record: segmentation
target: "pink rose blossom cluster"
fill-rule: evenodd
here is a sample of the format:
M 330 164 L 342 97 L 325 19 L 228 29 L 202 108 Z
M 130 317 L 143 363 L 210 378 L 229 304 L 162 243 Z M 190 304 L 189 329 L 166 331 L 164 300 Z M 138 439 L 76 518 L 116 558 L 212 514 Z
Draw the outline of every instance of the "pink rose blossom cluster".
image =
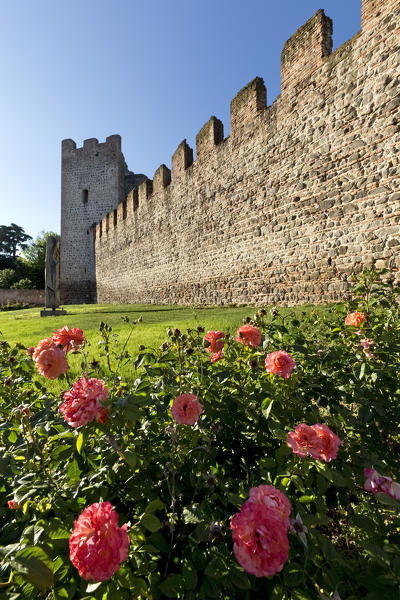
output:
M 83 377 L 74 383 L 71 389 L 63 395 L 64 403 L 59 407 L 59 411 L 63 414 L 65 419 L 72 427 L 76 428 L 85 425 L 89 422 L 95 420 L 99 423 L 106 423 L 108 416 L 108 410 L 104 405 L 108 395 L 108 389 L 103 380 Z
M 261 332 L 257 327 L 247 324 L 240 327 L 239 328 L 235 339 L 244 345 L 249 346 L 256 347 L 260 345 L 261 339 Z
M 210 361 L 213 363 L 219 360 L 223 357 L 222 351 L 224 346 L 224 333 L 215 329 L 214 331 L 209 331 L 205 337 L 206 341 L 208 341 L 210 345 L 207 348 L 207 352 L 211 353 Z
M 339 437 L 334 433 L 325 425 L 321 424 L 317 424 L 310 426 L 303 423 L 296 426 L 294 431 L 289 432 L 287 443 L 292 449 L 294 453 L 302 457 L 310 456 L 318 460 L 328 462 L 336 458 L 341 441 Z
M 128 551 L 130 540 L 127 530 L 127 525 L 118 526 L 118 514 L 113 510 L 110 502 L 99 502 L 85 508 L 74 524 L 74 529 L 69 539 L 70 557 L 73 564 L 78 570 L 79 574 L 83 579 L 99 582 L 109 579 L 115 572 L 119 570 L 120 564 L 128 558 Z
M 36 347 L 29 347 L 26 352 L 35 361 L 38 372 L 48 379 L 54 379 L 67 372 L 68 368 L 68 363 L 65 356 L 69 352 L 76 352 L 83 344 L 85 340 L 84 335 L 82 330 L 78 328 L 71 329 L 67 326 L 64 327 L 56 331 L 51 338 L 47 338 L 40 340 Z
M 380 474 L 373 468 L 369 469 L 365 468 L 364 470 L 364 474 L 366 478 L 364 485 L 364 489 L 375 494 L 379 493 L 383 493 L 397 500 L 400 500 L 400 483 L 394 482 L 390 477 L 384 476 Z
M 375 345 L 375 341 L 373 339 L 369 338 L 364 338 L 360 340 L 360 345 L 362 346 L 364 354 L 365 354 L 366 358 L 371 359 L 374 357 L 374 353 L 369 349 Z
M 55 379 L 61 375 L 66 373 L 69 367 L 64 352 L 60 347 L 55 345 L 52 338 L 45 338 L 47 339 L 40 340 L 33 352 L 32 357 L 36 364 L 36 367 L 39 373 L 48 379 Z
M 365 313 L 356 311 L 355 312 L 349 313 L 346 318 L 345 321 L 345 325 L 348 326 L 360 327 L 361 323 L 363 323 L 366 321 L 366 317 Z
M 287 533 L 289 526 L 290 504 L 288 499 L 284 494 L 274 487 L 269 485 L 263 485 L 251 489 L 249 498 L 242 506 L 240 512 L 235 514 L 231 521 L 232 537 L 234 544 L 234 553 L 241 566 L 248 572 L 258 577 L 271 576 L 282 570 L 284 564 L 288 558 L 289 546 Z
M 72 352 L 72 353 L 76 352 L 80 348 L 81 348 L 85 340 L 85 338 L 82 329 L 78 328 L 73 328 L 71 329 L 67 326 L 62 327 L 54 333 L 52 338 L 55 344 L 63 347 L 65 353 Z
M 292 371 L 296 366 L 294 359 L 284 350 L 281 350 L 268 354 L 265 360 L 265 367 L 266 371 L 275 374 L 279 375 L 287 380 L 289 378 Z
M 203 409 L 196 395 L 192 394 L 182 394 L 175 398 L 172 405 L 171 410 L 172 415 L 175 421 L 180 424 L 194 425 L 203 411 Z

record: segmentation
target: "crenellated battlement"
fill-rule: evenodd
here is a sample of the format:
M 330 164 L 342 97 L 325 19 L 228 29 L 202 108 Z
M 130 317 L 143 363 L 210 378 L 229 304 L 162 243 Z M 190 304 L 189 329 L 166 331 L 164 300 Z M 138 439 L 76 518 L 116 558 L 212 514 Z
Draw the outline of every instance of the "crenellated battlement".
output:
M 76 142 L 71 139 L 66 139 L 62 140 L 62 156 L 69 154 L 72 155 L 74 154 L 98 152 L 121 152 L 121 136 L 117 134 L 106 137 L 106 142 L 100 143 L 97 138 L 90 138 L 83 141 L 83 147 L 77 147 Z
M 332 20 L 326 16 L 323 10 L 319 10 L 310 20 L 297 30 L 295 34 L 285 43 L 281 56 L 281 88 L 282 94 L 295 90 L 299 83 L 306 79 L 322 66 L 324 58 L 330 55 L 332 51 L 332 37 L 333 29 Z
M 94 196 L 95 175 L 90 170 L 101 157 L 105 158 L 99 177 L 98 193 L 108 200 L 104 211 L 97 202 L 97 216 L 87 228 L 92 232 L 95 259 L 97 299 L 106 302 L 198 302 L 202 304 L 238 302 L 258 303 L 283 301 L 289 303 L 340 299 L 346 293 L 348 273 L 364 264 L 400 268 L 398 256 L 400 205 L 399 188 L 400 142 L 400 101 L 398 84 L 399 60 L 397 50 L 400 27 L 400 0 L 363 0 L 361 31 L 332 54 L 332 21 L 321 9 L 284 44 L 281 62 L 282 87 L 280 96 L 268 107 L 265 83 L 259 76 L 242 88 L 230 103 L 231 133 L 224 139 L 224 124 L 214 115 L 202 126 L 196 137 L 196 155 L 184 139 L 171 157 L 171 169 L 162 163 L 151 179 L 130 173 L 128 193 L 124 194 L 121 162 L 121 136 L 109 136 L 104 144 L 93 138 L 85 141 L 79 149 L 73 140 L 63 140 L 63 162 L 75 165 L 77 188 L 84 186 L 88 196 L 86 205 L 79 196 L 81 218 Z M 104 182 L 104 167 L 111 156 L 110 173 L 118 171 L 118 183 Z
M 200 130 L 196 137 L 196 160 L 207 160 L 209 153 L 214 151 L 215 147 L 224 141 L 224 130 L 222 122 L 213 115 L 206 124 Z

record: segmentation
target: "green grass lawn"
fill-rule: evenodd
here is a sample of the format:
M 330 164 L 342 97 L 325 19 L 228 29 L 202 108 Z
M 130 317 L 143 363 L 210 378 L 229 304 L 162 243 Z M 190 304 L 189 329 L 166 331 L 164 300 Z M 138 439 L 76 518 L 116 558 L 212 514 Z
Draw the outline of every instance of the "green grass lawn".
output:
M 142 316 L 142 321 L 135 326 L 127 347 L 130 354 L 136 356 L 140 344 L 149 347 L 158 347 L 167 338 L 166 331 L 168 327 L 178 328 L 183 332 L 188 328 L 193 328 L 202 325 L 206 330 L 217 329 L 227 332 L 234 333 L 241 324 L 244 316 L 253 315 L 256 309 L 250 307 L 230 308 L 225 307 L 207 308 L 194 308 L 185 306 L 127 305 L 71 305 L 66 307 L 68 315 L 41 318 L 39 308 L 4 312 L 0 312 L 0 330 L 2 337 L 11 344 L 20 343 L 27 347 L 36 345 L 39 340 L 51 336 L 58 329 L 65 325 L 82 328 L 88 343 L 86 349 L 89 353 L 89 359 L 106 360 L 101 357 L 102 347 L 97 343 L 101 340 L 99 325 L 101 321 L 111 326 L 121 345 L 125 342 L 131 327 L 120 318 L 125 316 L 132 322 Z M 75 379 L 80 373 L 81 355 L 69 356 L 71 380 Z M 48 389 L 56 393 L 65 388 L 66 384 L 64 378 L 46 382 Z M 136 376 L 131 363 L 122 373 L 123 378 L 131 379 Z
M 228 307 L 200 308 L 172 305 L 69 305 L 65 316 L 40 318 L 40 308 L 34 308 L 0 313 L 0 330 L 2 337 L 12 345 L 20 343 L 27 347 L 36 345 L 40 339 L 52 336 L 55 331 L 65 325 L 81 328 L 84 332 L 87 342 L 85 349 L 88 353 L 88 360 L 96 359 L 103 362 L 105 359 L 103 347 L 98 343 L 102 340 L 99 330 L 101 320 L 112 327 L 112 333 L 116 335 L 116 340 L 121 348 L 130 332 L 130 326 L 120 317 L 128 317 L 131 323 L 135 320 L 142 319 L 135 327 L 126 349 L 135 358 L 140 345 L 148 347 L 159 347 L 167 338 L 166 328 L 178 328 L 182 331 L 202 325 L 206 331 L 216 329 L 234 334 L 242 323 L 243 317 L 252 315 L 258 310 L 253 307 Z M 69 355 L 69 377 L 72 382 L 80 376 L 82 355 L 78 353 L 77 355 Z M 281 313 L 294 313 L 301 319 L 301 311 L 329 311 L 329 305 L 317 307 L 301 306 L 291 309 L 279 308 Z M 46 380 L 47 389 L 58 395 L 67 385 L 63 377 L 53 381 Z M 132 360 L 120 373 L 124 380 L 131 380 L 137 377 Z M 38 379 L 43 383 L 45 379 L 38 375 Z

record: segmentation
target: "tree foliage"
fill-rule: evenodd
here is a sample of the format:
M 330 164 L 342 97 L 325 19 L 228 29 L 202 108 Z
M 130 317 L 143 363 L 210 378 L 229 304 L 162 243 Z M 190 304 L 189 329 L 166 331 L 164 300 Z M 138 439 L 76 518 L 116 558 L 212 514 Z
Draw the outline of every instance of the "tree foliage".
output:
M 45 268 L 46 246 L 47 240 L 49 236 L 59 237 L 57 233 L 42 231 L 34 240 L 30 235 L 26 234 L 22 228 L 14 223 L 9 226 L 0 225 L 0 287 L 17 289 L 28 288 L 43 289 L 45 286 Z
M 49 232 L 41 231 L 39 235 L 26 246 L 22 253 L 22 263 L 26 273 L 25 277 L 29 278 L 32 282 L 35 288 L 39 289 L 43 289 L 45 285 L 45 269 L 46 247 L 48 237 L 53 236 L 59 238 L 60 236 L 53 232 Z
M 16 261 L 18 250 L 23 250 L 28 245 L 25 243 L 33 238 L 26 233 L 22 227 L 12 222 L 9 226 L 4 225 L 0 225 L 0 253 Z

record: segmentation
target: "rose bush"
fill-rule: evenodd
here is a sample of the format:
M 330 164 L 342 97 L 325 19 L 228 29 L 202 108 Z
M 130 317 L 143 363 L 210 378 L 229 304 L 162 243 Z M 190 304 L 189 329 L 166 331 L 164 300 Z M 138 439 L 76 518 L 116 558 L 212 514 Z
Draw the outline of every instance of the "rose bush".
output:
M 110 348 L 111 327 L 100 325 L 106 352 L 104 364 L 91 360 L 79 332 L 72 349 L 50 336 L 27 354 L 23 346 L 10 347 L 5 340 L 0 343 L 0 595 L 11 600 L 40 599 L 97 600 L 185 598 L 233 600 L 238 599 L 313 600 L 318 597 L 348 600 L 395 598 L 400 585 L 399 450 L 399 393 L 400 339 L 399 290 L 377 278 L 373 271 L 365 271 L 356 283 L 352 301 L 323 310 L 306 308 L 299 318 L 299 311 L 262 309 L 235 331 L 219 337 L 200 328 L 186 332 L 171 329 L 161 349 L 143 348 L 132 366 L 132 381 L 121 381 L 118 370 L 122 360 L 129 360 L 124 348 L 114 357 Z M 61 352 L 67 364 L 81 356 L 83 374 L 74 382 L 65 379 L 72 370 L 58 373 L 66 382 L 62 397 L 53 397 L 46 389 L 47 381 L 34 379 L 38 357 L 54 348 Z M 265 368 L 266 357 L 284 352 L 297 364 L 287 378 Z M 362 313 L 366 319 L 354 326 L 345 325 L 347 314 Z M 221 351 L 223 360 L 210 361 L 210 355 Z M 373 339 L 373 357 L 365 355 L 370 348 Z M 67 336 L 75 330 L 62 328 Z

